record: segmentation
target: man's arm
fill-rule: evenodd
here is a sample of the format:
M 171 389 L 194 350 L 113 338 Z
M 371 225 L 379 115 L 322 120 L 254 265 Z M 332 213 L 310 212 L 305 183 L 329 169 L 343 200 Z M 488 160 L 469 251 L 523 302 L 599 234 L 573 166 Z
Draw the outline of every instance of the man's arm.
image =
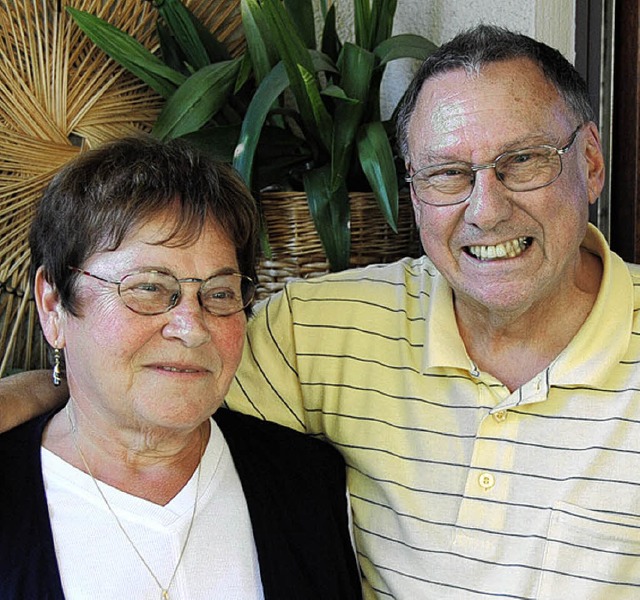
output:
M 20 373 L 0 379 L 0 432 L 5 431 L 53 408 L 68 398 L 68 390 L 64 382 L 58 387 L 53 387 L 50 370 L 39 370 Z

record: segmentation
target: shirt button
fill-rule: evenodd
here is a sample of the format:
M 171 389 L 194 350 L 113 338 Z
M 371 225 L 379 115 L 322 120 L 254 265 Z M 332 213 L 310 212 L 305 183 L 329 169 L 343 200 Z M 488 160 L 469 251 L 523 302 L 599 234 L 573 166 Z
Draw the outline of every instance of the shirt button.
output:
M 484 472 L 479 475 L 478 481 L 480 486 L 486 491 L 492 488 L 495 484 L 495 479 L 494 475 L 490 473 Z
M 504 422 L 507 418 L 507 411 L 505 410 L 501 410 L 493 414 L 493 418 L 498 422 Z

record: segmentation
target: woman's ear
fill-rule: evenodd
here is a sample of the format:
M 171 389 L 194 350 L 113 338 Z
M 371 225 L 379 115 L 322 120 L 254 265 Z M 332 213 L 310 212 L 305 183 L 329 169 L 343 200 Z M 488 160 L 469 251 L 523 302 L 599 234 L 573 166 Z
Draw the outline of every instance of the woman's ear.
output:
M 36 272 L 34 283 L 34 295 L 41 325 L 44 335 L 50 345 L 55 348 L 63 348 L 65 344 L 64 333 L 64 318 L 65 312 L 61 304 L 58 292 L 52 283 L 48 282 L 44 274 L 42 265 Z

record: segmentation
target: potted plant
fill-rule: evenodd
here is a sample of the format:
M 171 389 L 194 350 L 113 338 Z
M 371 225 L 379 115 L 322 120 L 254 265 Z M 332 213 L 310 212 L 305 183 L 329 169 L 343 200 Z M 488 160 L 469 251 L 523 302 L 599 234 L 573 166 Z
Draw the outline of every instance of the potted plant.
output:
M 316 39 L 313 0 L 241 0 L 241 11 L 247 49 L 240 57 L 232 58 L 179 0 L 157 0 L 158 32 L 162 56 L 155 56 L 129 36 L 95 16 L 68 8 L 78 25 L 99 47 L 167 99 L 152 132 L 162 138 L 187 136 L 213 151 L 220 159 L 230 160 L 253 189 L 304 189 L 310 213 L 332 270 L 349 267 L 350 241 L 350 192 L 372 190 L 389 227 L 396 230 L 401 166 L 395 158 L 389 139 L 393 134 L 389 123 L 381 121 L 379 104 L 381 79 L 387 64 L 394 59 L 407 57 L 423 59 L 436 47 L 420 35 L 391 35 L 397 0 L 353 0 L 355 23 L 352 41 L 342 42 L 337 34 L 335 5 L 319 0 L 323 26 L 320 40 Z

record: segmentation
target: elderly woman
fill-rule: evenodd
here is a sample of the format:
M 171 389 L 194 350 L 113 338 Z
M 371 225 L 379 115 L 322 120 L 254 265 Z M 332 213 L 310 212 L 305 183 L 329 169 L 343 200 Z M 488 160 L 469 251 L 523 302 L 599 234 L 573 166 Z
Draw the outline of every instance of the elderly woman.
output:
M 232 170 L 207 158 L 184 143 L 131 138 L 85 153 L 58 173 L 45 193 L 32 226 L 33 287 L 43 331 L 55 354 L 54 381 L 59 380 L 63 354 L 70 397 L 62 410 L 36 419 L 0 437 L 0 598 L 49 599 L 151 598 L 172 599 L 331 599 L 360 597 L 359 579 L 350 539 L 343 462 L 324 442 L 220 408 L 239 362 L 252 298 L 257 218 L 253 200 Z

